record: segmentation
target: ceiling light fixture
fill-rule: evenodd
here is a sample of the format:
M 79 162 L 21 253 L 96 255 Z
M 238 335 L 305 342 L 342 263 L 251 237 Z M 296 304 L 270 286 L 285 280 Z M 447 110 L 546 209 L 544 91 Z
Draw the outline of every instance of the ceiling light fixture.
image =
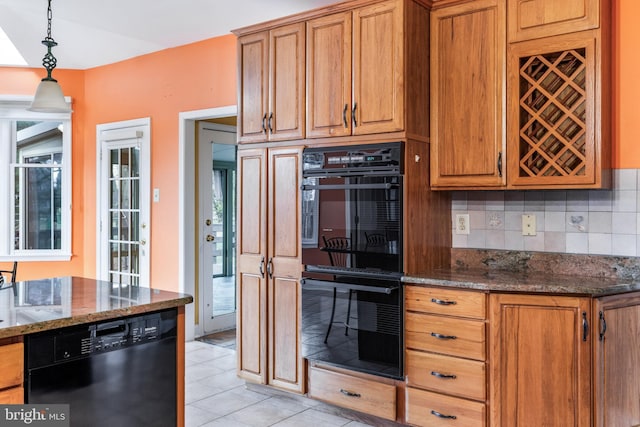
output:
M 57 44 L 51 36 L 51 27 L 52 17 L 51 0 L 48 1 L 47 21 L 48 19 L 47 35 L 42 42 L 47 48 L 47 52 L 43 59 L 43 65 L 47 72 L 47 76 L 41 80 L 31 105 L 28 110 L 37 112 L 52 113 L 67 113 L 72 111 L 65 100 L 61 89 L 56 80 L 52 78 L 52 70 L 56 67 L 57 61 L 51 51 Z

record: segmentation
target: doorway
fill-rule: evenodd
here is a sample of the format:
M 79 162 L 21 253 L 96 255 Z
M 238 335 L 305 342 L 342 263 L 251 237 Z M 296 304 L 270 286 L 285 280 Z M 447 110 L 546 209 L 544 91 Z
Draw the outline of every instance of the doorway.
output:
M 199 263 L 199 278 L 202 314 L 202 334 L 206 335 L 214 332 L 234 330 L 236 321 L 235 251 L 236 219 L 236 127 L 207 121 L 198 121 L 198 155 L 197 159 L 198 169 L 198 214 L 200 244 L 198 257 Z
M 119 297 L 126 298 L 135 295 L 137 286 L 149 286 L 150 266 L 149 220 L 150 156 L 150 118 L 98 125 L 96 129 L 97 133 L 97 175 L 97 199 L 98 229 L 96 266 L 97 278 L 111 282 Z

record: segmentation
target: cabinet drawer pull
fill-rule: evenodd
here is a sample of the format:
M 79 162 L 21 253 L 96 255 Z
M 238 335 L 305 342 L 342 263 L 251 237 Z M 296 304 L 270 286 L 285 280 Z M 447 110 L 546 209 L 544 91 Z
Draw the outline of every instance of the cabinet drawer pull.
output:
M 443 374 L 435 371 L 431 371 L 431 375 L 437 377 L 437 378 L 448 379 L 455 379 L 458 377 L 454 374 Z
M 340 389 L 340 392 L 344 395 L 349 397 L 360 398 L 361 396 L 361 394 L 352 392 L 349 391 L 344 389 Z
M 444 340 L 450 340 L 457 339 L 457 336 L 439 334 L 439 333 L 432 332 L 431 335 L 433 337 Z
M 437 417 L 445 419 L 453 419 L 453 420 L 457 419 L 457 417 L 453 415 L 446 415 L 438 412 L 434 410 L 430 410 L 431 414 Z
M 435 298 L 432 298 L 431 301 L 433 303 L 441 305 L 446 305 L 444 306 L 451 305 L 456 305 L 457 303 L 456 301 L 444 300 L 439 299 Z

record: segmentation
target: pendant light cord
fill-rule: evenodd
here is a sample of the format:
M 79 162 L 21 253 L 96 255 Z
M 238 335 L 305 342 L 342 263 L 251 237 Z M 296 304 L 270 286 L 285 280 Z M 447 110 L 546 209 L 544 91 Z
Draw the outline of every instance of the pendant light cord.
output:
M 53 47 L 57 46 L 57 44 L 51 35 L 52 11 L 51 4 L 51 0 L 48 0 L 47 21 L 48 21 L 47 30 L 47 35 L 42 42 L 47 48 L 47 52 L 44 57 L 42 63 L 44 67 L 47 71 L 47 77 L 42 80 L 57 82 L 52 77 L 52 72 L 56 67 L 57 63 L 57 59 L 53 55 L 51 51 Z

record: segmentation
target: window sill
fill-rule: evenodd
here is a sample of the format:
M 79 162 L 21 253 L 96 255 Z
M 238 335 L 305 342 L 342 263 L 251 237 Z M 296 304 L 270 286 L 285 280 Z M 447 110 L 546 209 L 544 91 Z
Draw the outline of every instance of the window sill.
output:
M 37 261 L 70 261 L 72 254 L 68 253 L 48 254 L 26 254 L 22 254 L 10 255 L 0 255 L 0 262 L 5 262 L 22 261 L 26 262 Z

